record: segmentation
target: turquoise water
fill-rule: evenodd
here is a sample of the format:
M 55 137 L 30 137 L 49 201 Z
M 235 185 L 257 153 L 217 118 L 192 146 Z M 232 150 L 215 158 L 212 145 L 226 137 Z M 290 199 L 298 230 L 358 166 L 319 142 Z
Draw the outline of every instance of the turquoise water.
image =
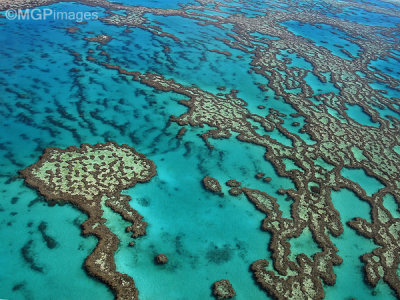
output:
M 122 240 L 115 255 L 117 270 L 129 274 L 135 281 L 142 299 L 192 299 L 212 299 L 210 284 L 222 278 L 229 278 L 237 293 L 236 299 L 270 299 L 254 282 L 249 267 L 255 260 L 271 257 L 268 247 L 271 235 L 259 229 L 264 216 L 242 195 L 230 196 L 225 181 L 236 178 L 246 187 L 262 190 L 275 197 L 284 218 L 291 218 L 292 198 L 276 193 L 280 189 L 297 189 L 291 179 L 278 176 L 272 163 L 264 159 L 265 148 L 239 142 L 235 133 L 227 140 L 209 140 L 215 149 L 211 152 L 198 136 L 211 128 L 186 126 L 187 132 L 181 139 L 174 138 L 181 127 L 169 121 L 170 115 L 181 115 L 188 110 L 178 103 L 184 96 L 174 93 L 160 92 L 84 59 L 89 49 L 95 50 L 94 57 L 101 58 L 94 44 L 89 44 L 82 38 L 104 33 L 114 37 L 104 48 L 113 57 L 108 61 L 130 70 L 158 73 L 188 86 L 193 84 L 210 93 L 220 93 L 219 86 L 227 87 L 222 93 L 238 90 L 237 96 L 246 101 L 248 110 L 265 117 L 270 107 L 285 115 L 280 118 L 282 127 L 297 135 L 309 146 L 317 144 L 307 133 L 298 131 L 306 124 L 304 116 L 292 116 L 299 112 L 271 90 L 262 91 L 259 84 L 268 85 L 268 79 L 249 70 L 254 54 L 231 48 L 217 38 L 232 39 L 233 27 L 229 22 L 222 28 L 198 25 L 198 21 L 176 16 L 146 14 L 150 23 L 161 22 L 162 31 L 176 35 L 180 40 L 157 36 L 144 29 L 132 28 L 132 32 L 124 32 L 126 27 L 109 26 L 97 20 L 78 25 L 80 31 L 69 35 L 64 27 L 77 25 L 73 21 L 27 22 L 12 22 L 1 19 L 0 54 L 0 235 L 3 246 L 0 251 L 0 298 L 15 299 L 73 299 L 112 299 L 113 295 L 106 286 L 87 276 L 81 265 L 95 247 L 96 238 L 80 236 L 80 225 L 87 217 L 69 205 L 51 207 L 34 191 L 17 178 L 18 171 L 37 161 L 44 149 L 50 146 L 64 148 L 69 146 L 113 140 L 121 144 L 128 144 L 154 161 L 157 166 L 157 175 L 148 184 L 140 184 L 124 192 L 132 197 L 131 204 L 149 224 L 146 235 L 135 240 L 135 247 L 127 247 L 131 237 L 124 231 L 126 224 L 120 216 L 105 208 L 108 226 Z M 371 299 L 394 299 L 391 290 L 382 284 L 372 291 L 362 280 L 362 264 L 357 257 L 376 248 L 371 241 L 361 237 L 344 224 L 358 215 L 369 220 L 370 206 L 347 189 L 332 193 L 332 200 L 342 219 L 344 234 L 337 238 L 332 238 L 344 260 L 342 265 L 334 267 L 339 280 L 334 287 L 326 287 L 326 299 L 353 297 L 369 300 L 373 291 L 378 294 Z M 337 56 L 350 60 L 337 45 L 341 45 L 355 57 L 360 49 L 343 31 L 327 25 L 316 26 L 288 20 L 289 29 L 328 49 Z M 290 58 L 289 68 L 299 67 L 310 71 L 305 79 L 317 94 L 332 92 L 339 93 L 327 73 L 328 83 L 322 83 L 312 72 L 312 65 L 299 55 L 282 50 L 277 59 Z M 244 3 L 222 2 L 236 7 L 222 7 L 223 11 L 252 18 L 264 14 L 278 3 L 253 1 Z M 384 186 L 361 170 L 343 169 L 341 175 L 360 184 L 370 196 Z M 306 228 L 299 237 L 291 240 L 291 259 L 303 252 L 310 256 L 320 250 L 313 240 L 310 232 Z M 162 8 L 176 8 L 191 1 L 141 1 L 121 0 L 116 2 Z M 221 182 L 224 197 L 204 191 L 200 180 L 208 174 Z M 51 5 L 54 10 L 95 11 L 105 17 L 104 9 L 69 3 Z M 284 145 L 293 148 L 292 141 L 276 129 L 268 133 L 260 127 L 257 131 L 260 135 L 267 135 Z M 357 106 L 348 107 L 347 114 L 360 124 L 374 126 Z M 398 206 L 393 198 L 386 196 L 383 204 L 395 217 L 399 218 Z M 372 63 L 384 72 L 399 60 L 390 59 Z M 267 49 L 263 39 L 278 41 L 278 38 L 253 32 L 251 36 Z M 155 265 L 153 259 L 159 253 L 167 254 L 170 262 L 164 266 Z M 399 114 L 388 108 L 376 108 L 381 115 L 390 115 L 398 119 Z M 320 157 L 314 162 L 330 171 L 334 168 Z M 273 179 L 268 183 L 254 177 L 260 172 Z M 285 162 L 287 170 L 299 168 L 288 158 Z M 228 15 L 205 10 L 206 15 L 227 17 Z M 209 51 L 213 49 L 231 52 L 231 56 Z M 330 112 L 345 123 L 338 111 L 330 108 Z M 77 61 L 72 52 L 79 52 L 84 61 Z M 398 97 L 398 90 L 391 89 L 389 95 Z M 381 25 L 393 22 L 398 18 L 391 18 Z M 164 46 L 169 46 L 170 52 L 161 51 Z M 288 4 L 279 4 L 282 11 Z M 399 145 L 393 149 L 400 154 Z M 263 8 L 261 13 L 252 9 Z M 383 19 L 375 15 L 376 21 Z
M 325 169 L 329 171 L 331 171 L 334 167 L 334 166 L 326 162 L 323 158 L 319 157 L 313 162 L 317 165 L 320 166 Z
M 373 242 L 356 234 L 355 231 L 346 226 L 344 229 L 344 233 L 338 238 L 330 237 L 339 250 L 338 255 L 343 258 L 343 262 L 341 265 L 334 267 L 334 271 L 337 275 L 336 284 L 333 286 L 323 286 L 326 294 L 326 299 L 336 299 L 337 295 L 340 294 L 342 299 L 350 299 L 354 298 L 359 299 L 396 299 L 396 297 L 390 289 L 380 281 L 375 288 L 372 288 L 365 283 L 363 279 L 363 264 L 358 257 L 363 254 L 371 251 L 376 247 Z
M 363 9 L 350 6 L 349 7 L 345 7 L 342 13 L 335 14 L 340 18 L 346 20 L 359 23 L 365 25 L 371 26 L 371 24 L 376 24 L 379 26 L 389 27 L 393 27 L 400 22 L 400 18 L 379 13 L 375 12 L 367 11 Z M 386 6 L 390 6 L 390 3 L 379 2 L 379 3 L 370 1 L 375 4 L 372 5 Z
M 264 215 L 254 209 L 252 205 L 244 196 L 234 197 L 227 194 L 228 189 L 223 187 L 224 197 L 204 191 L 199 180 L 203 176 L 196 163 L 199 150 L 195 149 L 187 156 L 183 156 L 185 149 L 178 152 L 152 156 L 158 167 L 158 177 L 148 184 L 136 188 L 130 193 L 133 198 L 133 205 L 147 220 L 151 220 L 146 236 L 137 240 L 134 248 L 121 248 L 116 255 L 116 262 L 121 271 L 131 274 L 135 281 L 143 299 L 162 299 L 164 294 L 174 299 L 212 299 L 210 292 L 210 283 L 223 278 L 229 278 L 238 294 L 237 299 L 264 299 L 265 295 L 254 283 L 248 269 L 250 263 L 258 258 L 266 256 L 269 235 L 258 230 Z M 248 169 L 245 166 L 247 157 L 242 157 L 243 161 L 235 165 L 229 159 L 221 167 L 221 174 L 215 176 L 222 183 L 229 178 L 236 178 Z M 160 253 L 166 254 L 169 259 L 168 265 L 162 267 L 154 265 L 154 256 Z M 210 170 L 206 161 L 212 161 L 216 158 L 203 153 L 204 161 L 203 169 Z M 154 195 L 153 191 L 160 191 L 159 195 Z M 181 163 L 176 164 L 177 157 Z
M 281 50 L 281 54 L 277 55 L 277 58 L 281 60 L 284 58 L 290 58 L 292 62 L 286 65 L 291 68 L 294 67 L 299 67 L 303 69 L 310 70 L 310 72 L 313 68 L 312 64 L 297 54 L 295 53 L 289 53 L 288 50 Z M 268 36 L 268 39 L 272 40 L 275 38 Z
M 302 172 L 304 172 L 296 163 L 296 162 L 288 158 L 285 158 L 282 160 L 285 166 L 285 170 L 287 171 L 294 170 L 298 170 Z
M 400 218 L 400 212 L 399 205 L 392 194 L 386 194 L 383 199 L 383 204 L 386 209 L 391 213 L 394 218 Z
M 315 242 L 314 242 L 311 231 L 307 228 L 302 231 L 302 232 L 299 237 L 290 239 L 291 249 L 291 253 L 288 257 L 292 260 L 295 261 L 296 256 L 302 253 L 306 254 L 308 257 L 312 257 L 315 253 L 322 251 L 321 250 Z
M 364 112 L 362 107 L 358 105 L 350 105 L 346 104 L 346 108 L 347 108 L 346 112 L 348 116 L 357 122 L 362 125 L 375 127 L 379 127 L 379 124 L 376 123 L 372 121 L 370 116 L 366 113 Z
M 364 169 L 356 169 L 342 168 L 341 173 L 342 176 L 359 184 L 365 191 L 368 196 L 371 196 L 376 193 L 382 188 L 385 186 L 378 180 L 374 177 L 367 175 Z
M 338 191 L 332 191 L 331 196 L 332 202 L 335 208 L 339 211 L 342 223 L 345 223 L 356 217 L 360 217 L 365 219 L 369 222 L 371 222 L 370 212 L 371 208 L 368 202 L 362 200 L 357 197 L 355 193 L 347 189 L 342 189 Z
M 331 51 L 331 53 L 342 58 L 350 60 L 351 58 L 346 54 L 339 50 L 341 49 L 345 49 L 350 52 L 352 56 L 357 56 L 357 54 L 361 49 L 358 45 L 352 42 L 347 34 L 337 28 L 331 26 L 326 24 L 319 24 L 315 25 L 304 23 L 297 21 L 285 21 L 280 24 L 286 27 L 295 34 L 302 36 L 311 40 L 319 46 L 324 47 Z
M 104 285 L 94 280 L 89 279 L 82 267 L 85 258 L 89 255 L 96 244 L 96 239 L 92 237 L 84 238 L 80 235 L 80 225 L 87 217 L 70 206 L 61 206 L 49 207 L 34 191 L 27 188 L 18 180 L 8 184 L 2 178 L 1 183 L 3 196 L 0 208 L 0 227 L 3 246 L 0 252 L 0 263 L 2 270 L 0 277 L 0 294 L 11 299 L 53 299 L 56 290 L 59 299 L 89 299 L 93 297 L 99 299 L 112 299 L 112 294 Z M 43 238 L 38 228 L 43 221 L 47 225 L 46 234 L 54 239 L 54 245 L 48 245 Z
M 339 92 L 339 89 L 335 87 L 333 83 L 329 81 L 328 81 L 324 83 L 315 75 L 311 72 L 309 72 L 304 78 L 307 84 L 308 84 L 313 88 L 314 94 L 315 95 L 325 94 L 328 93 L 332 92 L 336 94 L 340 93 Z
M 371 66 L 386 74 L 387 74 L 394 78 L 399 79 L 400 79 L 400 74 L 394 70 L 398 70 L 400 66 L 400 60 L 390 57 L 381 57 L 383 58 L 371 61 L 369 69 L 372 70 Z
M 398 145 L 397 145 L 393 147 L 394 151 L 398 154 L 400 155 L 400 146 Z

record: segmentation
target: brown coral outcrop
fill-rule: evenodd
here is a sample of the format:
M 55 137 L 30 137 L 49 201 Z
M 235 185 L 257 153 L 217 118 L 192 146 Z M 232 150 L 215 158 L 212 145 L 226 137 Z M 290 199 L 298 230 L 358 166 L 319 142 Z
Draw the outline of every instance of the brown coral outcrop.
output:
M 168 257 L 164 254 L 158 254 L 155 258 L 156 265 L 157 264 L 161 264 L 159 265 L 166 264 L 168 261 Z
M 212 192 L 217 194 L 221 194 L 222 192 L 221 186 L 217 179 L 214 178 L 209 176 L 205 176 L 202 180 L 203 185 L 205 188 L 206 189 Z
M 236 293 L 231 284 L 228 280 L 224 279 L 222 280 L 220 280 L 214 283 L 212 288 L 213 292 L 213 296 L 214 295 L 216 299 L 228 299 L 233 298 L 236 294 Z

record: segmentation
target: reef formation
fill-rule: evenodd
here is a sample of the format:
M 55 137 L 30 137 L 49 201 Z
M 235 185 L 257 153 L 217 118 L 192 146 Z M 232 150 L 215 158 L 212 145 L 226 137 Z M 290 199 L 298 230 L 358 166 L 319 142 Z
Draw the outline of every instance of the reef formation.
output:
M 98 244 L 91 254 L 86 258 L 84 266 L 88 274 L 107 284 L 115 295 L 115 299 L 138 299 L 138 293 L 133 280 L 130 276 L 117 272 L 114 260 L 114 253 L 117 249 L 120 242 L 118 238 L 105 224 L 103 205 L 107 206 L 131 224 L 126 230 L 132 233 L 132 237 L 138 237 L 145 234 L 147 223 L 142 220 L 142 216 L 129 205 L 130 196 L 121 194 L 122 190 L 132 187 L 139 183 L 148 182 L 156 173 L 156 168 L 153 162 L 127 145 L 119 145 L 113 142 L 93 145 L 84 144 L 79 148 L 71 146 L 64 150 L 52 147 L 46 148 L 39 161 L 19 172 L 28 185 L 38 190 L 50 204 L 65 203 L 71 204 L 81 211 L 88 215 L 88 219 L 81 225 L 83 236 L 94 235 L 98 240 Z
M 192 85 L 185 85 L 154 72 L 142 72 L 125 68 L 110 54 L 106 55 L 106 43 L 100 43 L 96 50 L 88 49 L 87 53 L 76 53 L 78 68 L 84 63 L 98 65 L 162 92 L 175 92 L 189 99 L 179 101 L 188 110 L 179 116 L 171 116 L 170 121 L 183 127 L 176 136 L 181 139 L 190 127 L 207 127 L 211 129 L 200 135 L 208 147 L 213 150 L 212 139 L 230 138 L 234 133 L 239 141 L 265 147 L 265 160 L 272 163 L 279 176 L 290 178 L 295 184 L 295 189 L 279 189 L 278 194 L 290 196 L 293 201 L 290 218 L 284 218 L 275 198 L 266 192 L 230 183 L 230 195 L 243 194 L 266 216 L 262 223 L 262 229 L 270 233 L 273 271 L 267 269 L 271 261 L 260 259 L 250 266 L 258 285 L 277 299 L 322 299 L 324 295 L 323 284 L 334 285 L 337 279 L 332 267 L 341 264 L 342 260 L 330 236 L 339 237 L 343 232 L 343 225 L 331 199 L 331 193 L 346 187 L 371 206 L 371 222 L 359 217 L 349 221 L 347 225 L 376 244 L 376 250 L 362 255 L 366 281 L 374 287 L 382 278 L 400 298 L 400 281 L 397 271 L 400 260 L 400 222 L 383 205 L 383 197 L 390 193 L 400 204 L 400 154 L 394 150 L 400 145 L 400 121 L 394 117 L 383 117 L 378 111 L 383 108 L 400 114 L 399 97 L 388 95 L 387 89 L 373 88 L 374 83 L 386 86 L 399 96 L 399 79 L 369 65 L 376 60 L 399 59 L 392 51 L 400 51 L 398 32 L 392 28 L 365 25 L 325 15 L 319 11 L 285 0 L 270 5 L 269 10 L 253 17 L 227 12 L 227 8 L 238 8 L 232 4 L 209 0 L 199 0 L 200 6 L 184 5 L 178 9 L 160 9 L 127 5 L 101 0 L 81 0 L 75 2 L 106 8 L 107 16 L 100 21 L 111 26 L 123 26 L 130 29 L 140 28 L 160 37 L 179 41 L 179 37 L 164 31 L 149 20 L 148 15 L 178 16 L 198 21 L 200 25 L 222 28 L 227 24 L 233 28 L 222 41 L 230 49 L 243 52 L 251 57 L 249 72 L 259 74 L 266 81 L 258 84 L 261 91 L 273 91 L 275 98 L 268 98 L 258 109 L 270 108 L 267 114 L 255 113 L 249 109 L 246 101 L 237 96 L 238 90 L 219 89 L 218 95 Z M 283 23 L 295 21 L 315 27 L 330 26 L 346 34 L 342 39 L 360 48 L 356 56 L 342 47 L 341 55 L 335 54 L 325 46 L 327 41 L 316 42 L 293 32 Z M 76 205 L 73 199 L 88 199 L 79 194 L 64 199 L 71 191 L 65 189 L 60 195 L 30 173 L 38 168 L 32 166 L 22 172 L 28 183 L 38 189 L 50 202 L 60 198 Z M 290 239 L 298 237 L 308 229 L 321 251 L 310 257 L 300 253 L 294 261 L 290 259 Z M 362 1 L 325 1 L 333 14 L 343 13 L 346 5 L 388 16 L 399 17 L 398 11 L 380 7 Z M 375 178 L 385 186 L 371 196 L 356 182 L 341 175 L 342 168 L 363 169 L 367 175 Z M 92 187 L 93 197 L 121 213 L 129 199 Z M 348 105 L 358 105 L 376 126 L 362 125 L 348 114 Z M 60 2 L 48 0 L 35 2 L 25 1 L 3 2 L 0 9 L 37 6 Z M 330 83 L 340 92 L 336 93 L 314 89 L 307 79 L 307 75 L 314 75 L 320 83 Z M 297 112 L 288 116 L 273 108 L 273 100 L 281 100 Z M 202 180 L 206 189 L 221 194 L 221 187 L 216 178 L 206 177 Z M 292 64 L 294 54 L 311 64 L 311 69 L 304 69 Z M 103 231 L 107 231 L 101 220 L 100 205 L 92 204 L 98 208 L 92 217 Z M 303 118 L 305 123 L 291 122 L 296 130 L 289 130 L 284 117 Z M 145 225 L 136 220 L 131 230 L 137 235 L 143 234 Z M 274 131 L 288 140 L 286 145 L 271 136 Z M 210 49 L 209 51 L 231 58 L 232 52 Z M 272 180 L 260 171 L 256 176 L 267 183 Z M 49 169 L 43 176 L 52 180 L 56 173 Z M 289 159 L 297 168 L 287 170 L 285 163 Z M 91 234 L 95 231 L 86 224 L 83 231 Z M 83 211 L 89 213 L 91 206 L 80 204 Z M 86 267 L 96 274 L 95 263 Z M 117 10 L 126 11 L 124 15 L 116 14 Z M 396 1 L 384 0 L 396 6 Z M 100 195 L 106 195 L 108 199 L 101 200 Z M 229 15 L 222 18 L 218 13 Z
M 164 254 L 158 254 L 155 258 L 155 259 L 156 264 L 162 265 L 167 263 L 168 261 L 168 257 Z
M 214 295 L 216 299 L 228 299 L 233 298 L 236 294 L 236 293 L 231 284 L 228 280 L 224 279 L 222 280 L 220 280 L 214 283 L 212 288 L 213 290 L 213 295 Z
M 221 186 L 217 179 L 214 178 L 209 176 L 205 176 L 202 181 L 202 183 L 205 189 L 217 194 L 220 194 L 221 196 L 221 190 L 222 192 Z

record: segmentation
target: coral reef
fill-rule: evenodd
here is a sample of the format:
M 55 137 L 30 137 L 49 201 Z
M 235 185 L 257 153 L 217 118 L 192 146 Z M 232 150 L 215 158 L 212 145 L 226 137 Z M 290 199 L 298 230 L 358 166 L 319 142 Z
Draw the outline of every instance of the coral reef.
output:
M 163 265 L 161 264 L 166 264 L 168 261 L 168 257 L 164 254 L 158 254 L 155 258 L 155 259 L 156 264 Z
M 104 45 L 111 41 L 112 39 L 112 37 L 104 34 L 100 34 L 96 36 L 91 38 L 85 38 L 90 42 L 96 42 Z
M 227 186 L 230 187 L 239 187 L 241 184 L 242 183 L 236 180 L 232 179 L 230 181 L 229 179 L 226 183 Z
M 228 191 L 230 195 L 234 196 L 238 196 L 238 195 L 242 194 L 242 189 L 235 187 L 232 188 Z
M 75 2 L 106 8 L 107 16 L 100 20 L 106 24 L 131 28 L 140 28 L 160 37 L 180 41 L 178 37 L 149 22 L 148 14 L 189 18 L 204 26 L 212 25 L 223 29 L 225 24 L 233 26 L 226 38 L 215 38 L 233 51 L 209 50 L 224 55 L 223 59 L 235 60 L 234 51 L 241 51 L 250 57 L 250 73 L 263 77 L 266 83 L 258 85 L 259 89 L 273 94 L 296 111 L 291 117 L 302 117 L 305 125 L 293 132 L 284 126 L 286 115 L 273 108 L 270 99 L 257 107 L 268 115 L 259 115 L 251 112 L 245 100 L 238 97 L 236 90 L 216 94 L 192 85 L 185 85 L 156 73 L 143 73 L 123 68 L 104 51 L 101 59 L 92 52 L 84 61 L 115 71 L 140 83 L 164 92 L 175 92 L 189 99 L 178 102 L 188 110 L 179 116 L 171 116 L 170 120 L 183 127 L 176 137 L 181 138 L 189 126 L 211 128 L 200 136 L 209 148 L 213 150 L 210 140 L 228 138 L 235 134 L 239 141 L 260 146 L 265 149 L 264 158 L 272 164 L 279 176 L 290 178 L 296 189 L 278 189 L 277 194 L 290 196 L 293 200 L 290 218 L 283 218 L 276 199 L 265 192 L 232 185 L 229 194 L 236 195 L 242 192 L 261 211 L 267 215 L 260 227 L 271 234 L 270 247 L 274 271 L 265 269 L 272 262 L 264 259 L 258 260 L 250 266 L 258 285 L 276 299 L 320 299 L 324 297 L 323 284 L 332 285 L 337 281 L 332 267 L 343 262 L 329 236 L 339 237 L 343 232 L 343 225 L 331 199 L 331 192 L 346 187 L 371 206 L 371 223 L 359 217 L 346 223 L 359 234 L 375 243 L 377 249 L 362 255 L 366 281 L 374 287 L 381 278 L 400 296 L 400 280 L 396 272 L 399 264 L 399 222 L 383 205 L 383 196 L 390 192 L 400 204 L 400 155 L 392 149 L 400 144 L 400 122 L 395 118 L 383 118 L 377 108 L 385 108 L 400 114 L 399 97 L 389 95 L 387 90 L 374 88 L 371 84 L 376 83 L 386 87 L 398 95 L 400 80 L 372 66 L 371 62 L 380 59 L 398 59 L 392 50 L 400 51 L 397 29 L 364 25 L 327 15 L 297 2 L 282 0 L 271 6 L 270 11 L 253 17 L 225 11 L 235 3 L 223 3 L 212 0 L 199 0 L 200 6 L 183 5 L 178 9 L 163 9 L 125 5 L 104 0 L 79 0 Z M 102 183 L 109 173 L 100 162 L 85 168 L 102 177 L 98 185 L 95 177 L 84 178 L 74 167 L 79 160 L 66 157 L 72 164 L 59 162 L 59 166 L 53 165 L 52 157 L 61 157 L 61 153 L 79 152 L 76 147 L 65 151 L 48 149 L 38 166 L 33 165 L 22 172 L 28 184 L 39 189 L 49 202 L 67 201 L 88 214 L 90 219 L 84 223 L 83 233 L 99 236 L 99 244 L 85 263 L 87 271 L 104 281 L 122 298 L 130 293 L 134 299 L 138 294 L 134 288 L 119 290 L 121 286 L 133 287 L 133 280 L 115 271 L 112 255 L 118 242 L 115 236 L 105 227 L 99 202 L 103 202 L 133 224 L 127 230 L 137 236 L 144 234 L 146 225 L 137 213 L 128 207 L 129 198 L 119 194 L 120 190 L 136 183 L 112 177 L 107 188 Z M 359 47 L 357 55 L 339 45 L 341 57 L 327 48 L 328 40 L 318 43 L 292 31 L 284 24 L 287 20 L 320 28 L 326 25 L 346 34 L 340 39 Z M 340 172 L 343 168 L 363 169 L 367 175 L 378 179 L 385 187 L 369 196 L 359 184 L 342 176 Z M 289 239 L 299 236 L 305 230 L 309 230 L 320 251 L 311 258 L 301 253 L 291 260 Z M 343 13 L 348 5 L 370 12 L 398 17 L 398 11 L 364 2 L 325 0 L 332 13 Z M 54 0 L 28 1 L 1 1 L 0 10 L 32 7 L 59 2 Z M 358 105 L 377 127 L 362 125 L 349 116 L 346 105 Z M 340 93 L 315 91 L 306 77 L 314 75 L 321 84 L 331 83 Z M 217 179 L 207 176 L 203 180 L 204 187 L 215 193 L 221 194 L 221 187 Z M 311 64 L 311 69 L 304 69 L 292 64 L 291 54 L 295 54 Z M 290 142 L 285 144 L 272 137 L 273 131 Z M 288 158 L 299 168 L 287 170 L 285 164 Z M 269 183 L 270 178 L 260 171 L 255 177 Z M 360 150 L 366 159 L 359 160 L 353 152 L 355 148 Z M 149 180 L 155 171 L 151 166 L 143 181 Z M 329 169 L 315 163 L 319 159 L 333 167 Z M 100 50 L 107 38 L 88 39 L 100 43 Z M 296 120 L 289 121 L 294 128 L 302 125 Z M 20 116 L 27 124 L 32 123 L 28 116 Z M 55 120 L 48 120 L 58 127 L 64 126 Z M 84 54 L 77 53 L 76 60 L 83 60 Z M 255 37 L 255 32 L 272 38 Z M 114 14 L 118 10 L 126 11 L 125 15 Z M 263 129 L 265 134 L 260 134 L 254 127 Z M 206 8 L 214 13 L 209 15 L 203 12 Z M 303 138 L 305 133 L 313 144 Z M 223 13 L 229 15 L 223 18 L 217 14 Z M 53 137 L 54 129 L 47 128 Z M 109 162 L 121 167 L 120 162 Z M 81 146 L 86 152 L 90 146 Z M 396 1 L 384 0 L 395 5 Z M 78 191 L 86 189 L 84 195 Z M 77 141 L 81 138 L 75 134 Z
M 102 207 L 103 203 L 133 225 L 127 227 L 127 231 L 132 233 L 132 237 L 137 237 L 145 234 L 146 224 L 141 217 L 129 204 L 130 196 L 120 194 L 122 190 L 135 186 L 137 182 L 142 183 L 149 181 L 156 173 L 156 168 L 153 162 L 127 145 L 119 145 L 113 142 L 109 142 L 105 144 L 97 144 L 93 146 L 83 143 L 80 148 L 70 147 L 64 150 L 52 147 L 47 148 L 39 161 L 20 172 L 26 183 L 40 192 L 50 204 L 63 203 L 69 203 L 88 215 L 88 219 L 82 224 L 82 232 L 85 236 L 94 234 L 98 239 L 98 244 L 85 261 L 84 266 L 88 274 L 107 284 L 115 294 L 116 299 L 138 299 L 138 292 L 131 277 L 117 272 L 114 260 L 114 253 L 117 249 L 119 242 L 119 238 L 106 227 Z M 42 225 L 42 230 L 46 229 Z
M 221 186 L 217 179 L 207 176 L 203 178 L 202 181 L 204 188 L 212 192 L 217 194 L 221 194 Z
M 260 179 L 264 177 L 265 175 L 265 173 L 260 172 L 258 173 L 254 176 L 258 179 Z
M 220 280 L 214 283 L 212 287 L 213 293 L 216 299 L 228 299 L 233 298 L 236 294 L 231 284 L 228 280 L 224 279 L 222 280 Z

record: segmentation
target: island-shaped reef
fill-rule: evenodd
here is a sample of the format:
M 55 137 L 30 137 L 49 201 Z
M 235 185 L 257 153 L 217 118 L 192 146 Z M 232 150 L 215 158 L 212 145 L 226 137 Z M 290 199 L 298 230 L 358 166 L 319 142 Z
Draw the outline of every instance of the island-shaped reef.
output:
M 86 259 L 84 265 L 87 273 L 108 285 L 115 295 L 115 299 L 138 299 L 138 292 L 132 278 L 127 275 L 117 272 L 114 260 L 114 253 L 117 249 L 119 242 L 118 237 L 108 229 L 105 224 L 106 219 L 102 218 L 104 205 L 110 208 L 132 224 L 125 229 L 132 233 L 132 237 L 145 235 L 147 223 L 142 220 L 142 216 L 129 205 L 130 197 L 121 194 L 122 190 L 132 187 L 138 182 L 148 182 L 156 173 L 156 168 L 153 162 L 127 145 L 119 145 L 113 142 L 109 142 L 105 144 L 97 144 L 93 146 L 84 143 L 80 148 L 74 147 L 69 147 L 64 150 L 52 147 L 47 148 L 39 161 L 20 172 L 26 183 L 40 192 L 50 204 L 63 203 L 70 203 L 88 215 L 88 219 L 82 225 L 82 231 L 85 236 L 94 234 L 98 239 L 98 243 L 95 249 Z

